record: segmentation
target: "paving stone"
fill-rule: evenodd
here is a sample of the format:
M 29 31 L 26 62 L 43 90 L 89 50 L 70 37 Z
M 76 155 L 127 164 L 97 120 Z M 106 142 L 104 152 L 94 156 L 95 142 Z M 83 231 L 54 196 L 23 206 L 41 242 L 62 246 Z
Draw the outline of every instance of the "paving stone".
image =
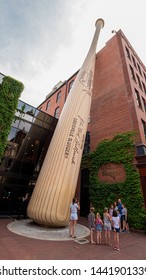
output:
M 63 234 L 63 242 L 61 239 L 61 232 L 56 230 L 57 240 L 41 239 L 35 238 L 31 236 L 31 238 L 26 236 L 15 233 L 8 229 L 9 226 L 24 225 L 25 224 L 23 220 L 17 222 L 10 217 L 2 220 L 0 217 L 0 260 L 146 260 L 146 234 L 133 231 L 131 230 L 129 234 L 125 233 L 120 233 L 120 251 L 114 250 L 113 246 L 109 246 L 92 244 L 89 242 L 76 242 L 82 240 L 86 240 L 90 241 L 90 235 L 86 236 L 87 232 L 81 236 L 75 240 L 68 238 L 68 228 L 64 229 Z M 78 232 L 77 230 L 76 234 L 80 233 L 82 229 L 88 229 L 88 222 L 87 218 L 80 217 L 77 226 Z M 46 233 L 47 239 L 49 235 L 53 238 L 54 232 L 50 233 L 49 229 Z M 41 230 L 39 226 L 39 235 L 43 235 L 45 230 L 42 228 Z M 102 232 L 102 242 L 105 243 L 104 236 L 104 232 Z M 94 239 L 96 242 L 96 232 L 94 232 Z M 112 244 L 113 242 L 113 235 L 111 232 Z M 34 230 L 33 226 L 30 231 Z M 36 231 L 38 230 L 36 226 Z M 27 219 L 26 222 L 27 225 Z

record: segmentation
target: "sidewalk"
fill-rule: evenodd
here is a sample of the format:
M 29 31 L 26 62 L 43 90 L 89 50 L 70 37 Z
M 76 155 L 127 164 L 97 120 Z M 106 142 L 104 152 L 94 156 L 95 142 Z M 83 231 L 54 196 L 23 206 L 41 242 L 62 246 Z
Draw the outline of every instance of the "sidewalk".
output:
M 146 234 L 137 232 L 124 233 L 120 233 L 120 251 L 115 251 L 112 246 L 98 245 L 94 244 L 86 243 L 81 244 L 76 241 L 71 239 L 66 241 L 52 241 L 35 239 L 22 236 L 16 234 L 7 229 L 7 225 L 15 220 L 11 218 L 0 218 L 0 260 L 64 260 L 146 260 Z M 88 222 L 86 218 L 80 218 L 78 223 L 84 226 L 88 227 Z M 90 240 L 90 236 L 86 236 L 86 240 Z

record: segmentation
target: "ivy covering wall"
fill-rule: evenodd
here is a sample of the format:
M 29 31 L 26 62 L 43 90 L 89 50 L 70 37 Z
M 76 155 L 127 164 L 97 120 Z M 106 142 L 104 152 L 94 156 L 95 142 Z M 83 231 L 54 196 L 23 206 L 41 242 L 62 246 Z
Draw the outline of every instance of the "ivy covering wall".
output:
M 17 110 L 18 100 L 19 98 L 22 91 L 23 91 L 24 87 L 22 83 L 10 77 L 6 76 L 3 79 L 2 83 L 0 85 L 0 161 L 4 153 L 7 141 L 7 138 L 11 128 L 11 124 L 13 120 L 15 113 L 16 108 Z
M 100 143 L 95 151 L 89 154 L 84 156 L 82 162 L 82 168 L 88 167 L 90 172 L 89 179 L 89 187 L 90 199 L 91 203 L 95 208 L 102 216 L 104 207 L 109 207 L 115 200 L 116 202 L 119 197 L 126 206 L 128 211 L 128 221 L 131 227 L 138 229 L 145 229 L 145 224 L 146 214 L 144 208 L 144 202 L 141 187 L 139 173 L 134 164 L 134 157 L 135 153 L 134 142 L 134 132 L 128 132 L 121 134 L 117 135 L 111 140 L 106 140 Z M 98 175 L 98 170 L 102 165 L 108 163 L 121 163 L 124 167 L 126 171 L 126 178 L 124 182 L 116 183 L 104 183 L 99 180 Z

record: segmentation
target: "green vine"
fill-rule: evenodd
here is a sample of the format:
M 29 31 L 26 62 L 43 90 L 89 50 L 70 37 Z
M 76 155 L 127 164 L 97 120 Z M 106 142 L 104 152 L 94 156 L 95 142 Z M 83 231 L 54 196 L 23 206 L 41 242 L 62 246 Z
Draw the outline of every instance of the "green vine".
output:
M 7 138 L 11 128 L 11 124 L 14 118 L 15 112 L 16 108 L 17 110 L 18 100 L 19 98 L 22 91 L 23 91 L 24 87 L 22 83 L 10 77 L 6 76 L 3 78 L 3 82 L 0 85 L 0 132 L 0 161 L 2 157 L 3 156 L 7 141 Z
M 87 155 L 83 156 L 82 163 L 82 168 L 89 168 L 90 173 L 89 178 L 89 186 L 90 200 L 95 209 L 102 214 L 104 207 L 108 207 L 115 201 L 120 197 L 122 201 L 126 206 L 128 210 L 128 219 L 130 226 L 136 229 L 145 229 L 145 224 L 146 214 L 144 208 L 144 203 L 143 196 L 141 190 L 139 173 L 133 163 L 134 159 L 135 151 L 134 145 L 135 133 L 133 132 L 128 132 L 126 133 L 118 134 L 111 140 L 105 140 L 98 145 L 95 151 Z M 99 180 L 98 175 L 99 168 L 104 164 L 108 163 L 121 163 L 125 169 L 126 173 L 126 178 L 125 182 L 115 183 L 104 183 Z

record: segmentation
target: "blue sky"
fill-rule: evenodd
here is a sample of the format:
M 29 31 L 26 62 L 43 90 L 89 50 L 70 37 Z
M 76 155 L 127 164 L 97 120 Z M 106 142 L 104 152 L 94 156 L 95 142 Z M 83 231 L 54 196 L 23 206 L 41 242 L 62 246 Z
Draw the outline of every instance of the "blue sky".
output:
M 146 63 L 146 42 L 145 33 L 146 19 L 145 15 L 146 7 L 146 0 L 137 1 L 129 0 L 75 0 L 70 1 L 68 0 L 0 0 L 0 9 L 1 13 L 0 20 L 0 72 L 19 80 L 23 83 L 25 88 L 21 96 L 22 100 L 34 106 L 38 106 L 44 100 L 46 96 L 59 81 L 63 81 L 67 79 L 80 68 L 88 51 L 95 29 L 95 21 L 99 18 L 103 18 L 105 22 L 105 27 L 101 30 L 97 51 L 104 46 L 109 39 L 114 35 L 111 32 L 114 28 L 117 32 L 120 28 L 124 33 L 145 65 Z

